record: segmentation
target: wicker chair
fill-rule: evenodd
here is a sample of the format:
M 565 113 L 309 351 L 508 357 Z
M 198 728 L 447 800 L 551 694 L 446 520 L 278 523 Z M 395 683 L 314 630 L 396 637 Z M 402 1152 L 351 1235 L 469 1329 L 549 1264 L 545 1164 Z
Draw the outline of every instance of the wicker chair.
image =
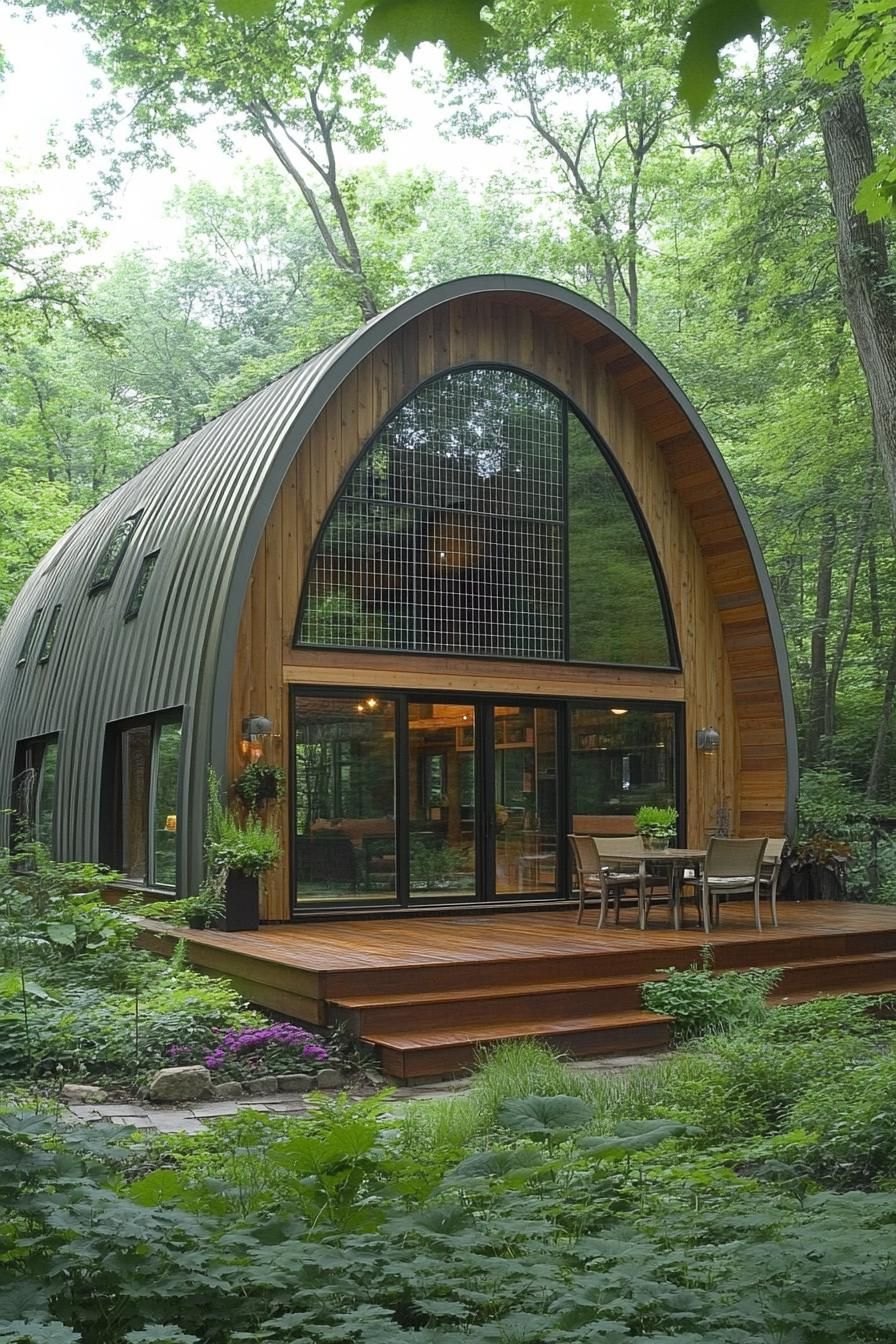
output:
M 599 929 L 604 926 L 609 902 L 613 900 L 618 924 L 621 893 L 625 889 L 634 889 L 637 893 L 639 924 L 643 927 L 646 908 L 646 891 L 642 873 L 638 870 L 612 872 L 601 862 L 594 836 L 570 834 L 568 838 L 572 853 L 579 894 L 578 923 L 582 923 L 586 895 L 597 895 L 600 899 Z
M 718 922 L 720 897 L 735 894 L 753 893 L 756 929 L 761 931 L 760 904 L 761 872 L 767 839 L 735 839 L 711 837 L 703 864 L 701 888 L 703 925 L 706 933 L 710 932 L 711 922 Z
M 770 902 L 772 925 L 776 928 L 778 924 L 776 908 L 777 892 L 780 876 L 783 853 L 789 842 L 786 838 L 768 838 L 764 854 L 760 879 L 760 892 L 762 896 L 767 896 Z
M 607 841 L 607 849 L 611 850 L 614 856 L 613 861 L 617 868 L 628 870 L 629 861 L 623 857 L 630 852 L 632 869 L 639 868 L 643 857 L 644 845 L 642 838 L 636 835 L 628 836 L 592 835 L 599 853 L 603 845 L 603 841 Z M 651 905 L 660 901 L 669 903 L 671 911 L 673 893 L 668 875 L 651 871 L 651 866 L 648 859 L 644 875 L 645 900 L 643 926 L 649 916 Z M 616 901 L 616 922 L 619 923 L 619 911 L 620 901 Z

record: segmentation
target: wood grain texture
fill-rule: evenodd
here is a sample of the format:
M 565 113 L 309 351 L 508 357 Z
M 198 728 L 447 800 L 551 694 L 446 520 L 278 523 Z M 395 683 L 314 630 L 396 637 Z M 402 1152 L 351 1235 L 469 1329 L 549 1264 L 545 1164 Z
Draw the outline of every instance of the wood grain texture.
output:
M 290 684 L 332 683 L 512 693 L 607 696 L 624 692 L 635 699 L 685 700 L 688 842 L 700 843 L 719 806 L 729 807 L 738 832 L 783 834 L 786 800 L 784 711 L 771 633 L 749 547 L 718 471 L 691 426 L 658 378 L 617 338 L 559 304 L 510 294 L 451 301 L 411 322 L 373 351 L 341 385 L 301 446 L 284 481 L 257 555 L 243 610 L 231 698 L 231 773 L 238 771 L 239 722 L 249 711 L 270 716 L 277 732 L 268 757 L 285 768 Z M 569 396 L 607 443 L 641 507 L 666 577 L 682 655 L 682 673 L 641 674 L 613 668 L 555 668 L 385 654 L 324 654 L 292 648 L 293 631 L 313 543 L 348 470 L 391 410 L 425 378 L 451 367 L 478 361 L 496 361 L 538 375 Z M 273 920 L 290 918 L 287 863 L 266 880 L 263 916 Z M 722 750 L 709 758 L 695 752 L 695 729 L 712 725 L 721 731 Z M 286 845 L 286 806 L 280 817 Z
M 731 902 L 723 907 L 721 925 L 707 938 L 690 913 L 690 926 L 674 932 L 657 911 L 646 930 L 639 930 L 629 911 L 620 925 L 597 931 L 595 910 L 579 926 L 571 909 L 542 912 L 505 912 L 474 917 L 406 916 L 381 920 L 311 921 L 241 933 L 174 929 L 144 920 L 145 928 L 162 929 L 162 937 L 144 934 L 145 945 L 170 956 L 178 937 L 186 938 L 189 960 L 200 969 L 229 974 L 248 1000 L 315 1024 L 346 1022 L 353 1032 L 379 1051 L 382 1064 L 394 1077 L 409 1078 L 455 1071 L 470 1066 L 478 1043 L 537 1035 L 564 1049 L 587 1055 L 661 1046 L 666 1042 L 666 1019 L 641 1011 L 641 984 L 657 977 L 657 966 L 687 967 L 709 941 L 717 971 L 763 965 L 784 968 L 776 995 L 802 999 L 825 993 L 891 994 L 896 988 L 896 910 L 888 907 L 824 902 L 779 903 L 779 927 L 757 932 L 752 926 L 752 902 Z

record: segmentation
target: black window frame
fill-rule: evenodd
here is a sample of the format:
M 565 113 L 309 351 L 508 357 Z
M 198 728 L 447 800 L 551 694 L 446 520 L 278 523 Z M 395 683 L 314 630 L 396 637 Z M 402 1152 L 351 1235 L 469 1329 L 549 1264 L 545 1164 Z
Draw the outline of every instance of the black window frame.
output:
M 568 393 L 530 370 L 499 361 L 474 360 L 450 366 L 423 380 L 385 415 L 363 446 L 327 510 L 313 543 L 305 572 L 291 647 L 318 651 L 390 654 L 401 652 L 416 658 L 483 658 L 496 662 L 538 662 L 565 666 L 680 672 L 684 666 L 668 584 L 653 539 L 631 485 L 625 476 L 608 443 L 587 414 Z M 544 388 L 558 399 L 562 407 L 563 423 L 562 463 L 566 508 L 561 524 L 564 574 L 563 585 L 563 655 L 559 658 L 473 652 L 447 653 L 442 650 L 417 649 L 400 651 L 391 646 L 322 644 L 304 640 L 301 635 L 307 607 L 311 595 L 318 556 L 324 545 L 330 523 L 334 520 L 342 502 L 349 499 L 352 482 L 367 461 L 369 453 L 399 411 L 429 386 L 449 375 L 467 372 L 472 370 L 497 370 L 519 375 Z M 570 410 L 587 431 L 616 480 L 631 511 L 654 576 L 668 648 L 668 662 L 644 664 L 590 661 L 570 657 L 569 531 L 568 490 L 568 421 Z
M 40 606 L 35 609 L 17 659 L 16 665 L 17 669 L 25 666 L 34 643 L 40 620 L 44 610 L 44 606 Z
M 58 603 L 53 606 L 49 620 L 46 627 L 37 660 L 37 665 L 44 665 L 49 661 L 54 645 L 62 607 L 62 603 Z
M 171 893 L 178 890 L 183 869 L 182 825 L 177 826 L 176 837 L 175 884 L 159 883 L 156 879 L 156 854 L 154 822 L 158 783 L 159 745 L 162 728 L 175 723 L 181 728 L 181 753 L 178 772 L 176 814 L 179 820 L 185 816 L 186 789 L 184 775 L 184 745 L 183 736 L 186 724 L 186 714 L 183 706 L 176 706 L 152 713 L 107 723 L 102 766 L 100 851 L 103 862 L 116 871 L 122 872 L 124 855 L 123 740 L 130 730 L 149 727 L 151 731 L 149 786 L 146 801 L 146 832 L 147 836 L 146 875 L 144 880 L 123 876 L 120 881 L 140 890 L 160 890 Z
M 13 760 L 13 772 L 9 794 L 10 818 L 10 849 L 13 854 L 19 845 L 26 848 L 37 843 L 42 843 L 53 858 L 57 853 L 57 831 L 58 769 L 61 734 L 57 731 L 16 741 Z M 33 833 L 35 805 L 40 792 L 47 751 L 51 746 L 56 748 L 56 772 L 49 828 L 50 834 L 49 844 L 37 840 Z M 22 827 L 20 808 L 16 805 L 15 780 L 28 770 L 33 770 L 35 774 L 34 788 L 31 800 L 31 814 L 26 819 L 25 825 L 32 830 L 32 834 L 16 842 Z
M 140 508 L 122 518 L 116 523 L 95 564 L 88 588 L 89 597 L 112 586 L 145 510 Z M 107 576 L 99 577 L 107 557 L 110 553 L 121 530 L 128 522 L 133 524 L 117 557 L 114 562 L 111 570 Z
M 453 902 L 451 908 L 480 913 L 497 913 L 502 907 L 519 902 L 531 908 L 565 906 L 572 899 L 570 857 L 565 837 L 572 829 L 573 784 L 570 745 L 572 712 L 576 709 L 622 707 L 633 712 L 659 712 L 671 715 L 673 736 L 672 790 L 678 812 L 677 836 L 680 843 L 688 834 L 687 719 L 685 702 L 663 697 L 647 700 L 618 696 L 544 695 L 500 693 L 489 690 L 449 690 L 380 684 L 374 679 L 362 692 L 395 704 L 394 765 L 397 875 L 394 904 L 373 904 L 364 896 L 337 900 L 297 900 L 296 753 L 290 749 L 288 796 L 290 921 L 301 922 L 304 918 L 392 914 L 399 909 L 421 911 L 443 904 L 440 896 L 412 895 L 408 886 L 411 795 L 414 784 L 402 763 L 408 759 L 408 705 L 417 699 L 449 704 L 472 704 L 476 712 L 474 733 L 478 808 L 476 830 L 478 888 L 476 900 Z M 494 815 L 489 802 L 494 795 L 494 707 L 510 704 L 553 709 L 557 712 L 557 804 L 558 840 L 555 894 L 495 894 L 490 864 L 494 835 Z M 289 700 L 289 742 L 295 744 L 298 701 L 303 698 L 328 697 L 357 702 L 359 685 L 311 682 L 291 685 Z
M 137 618 L 142 605 L 146 590 L 150 582 L 161 551 L 158 549 L 145 555 L 142 560 L 139 571 L 130 592 L 122 621 L 127 623 Z

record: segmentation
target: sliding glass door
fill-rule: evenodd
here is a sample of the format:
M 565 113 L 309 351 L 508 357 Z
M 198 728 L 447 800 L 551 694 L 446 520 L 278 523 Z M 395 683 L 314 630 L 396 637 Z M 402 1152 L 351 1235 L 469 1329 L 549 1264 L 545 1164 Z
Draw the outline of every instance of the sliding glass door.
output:
M 487 904 L 518 899 L 556 899 L 570 892 L 565 836 L 571 828 L 599 832 L 603 824 L 613 830 L 643 802 L 674 802 L 679 793 L 675 762 L 677 716 L 671 709 L 581 702 L 520 701 L 366 690 L 362 693 L 330 689 L 295 694 L 292 793 L 294 804 L 293 864 L 296 908 Z
M 477 777 L 477 713 L 474 705 L 415 700 L 407 702 L 407 775 L 409 786 L 409 894 L 412 901 L 422 897 L 450 902 L 480 899 L 477 855 L 481 853 Z

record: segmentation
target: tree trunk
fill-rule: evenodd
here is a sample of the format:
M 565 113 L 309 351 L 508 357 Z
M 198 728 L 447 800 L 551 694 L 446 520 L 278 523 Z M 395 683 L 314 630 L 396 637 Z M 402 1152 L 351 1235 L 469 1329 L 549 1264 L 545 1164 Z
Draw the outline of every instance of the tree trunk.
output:
M 872 519 L 874 495 L 877 474 L 875 461 L 871 467 L 861 508 L 853 546 L 841 625 L 831 658 L 827 682 L 824 732 L 825 738 L 829 741 L 833 738 L 836 727 L 836 700 L 839 678 L 845 655 L 853 618 L 858 580 Z
M 815 607 L 811 638 L 809 701 L 806 719 L 805 742 L 805 763 L 810 766 L 818 763 L 821 758 L 825 726 L 827 690 L 827 636 L 831 604 L 833 566 L 837 535 L 837 522 L 834 513 L 828 512 L 823 518 L 819 552 Z
M 896 308 L 889 271 L 886 236 L 882 222 L 869 223 L 866 214 L 856 214 L 853 205 L 858 184 L 874 169 L 874 157 L 864 101 L 854 76 L 850 76 L 835 87 L 821 110 L 820 117 L 837 237 L 837 262 L 842 297 L 867 385 L 872 412 L 875 446 L 883 470 L 892 518 L 896 524 Z
M 879 793 L 886 760 L 894 698 L 896 694 L 896 634 L 894 634 L 885 684 L 878 731 L 867 782 L 866 797 L 870 800 L 874 799 Z

